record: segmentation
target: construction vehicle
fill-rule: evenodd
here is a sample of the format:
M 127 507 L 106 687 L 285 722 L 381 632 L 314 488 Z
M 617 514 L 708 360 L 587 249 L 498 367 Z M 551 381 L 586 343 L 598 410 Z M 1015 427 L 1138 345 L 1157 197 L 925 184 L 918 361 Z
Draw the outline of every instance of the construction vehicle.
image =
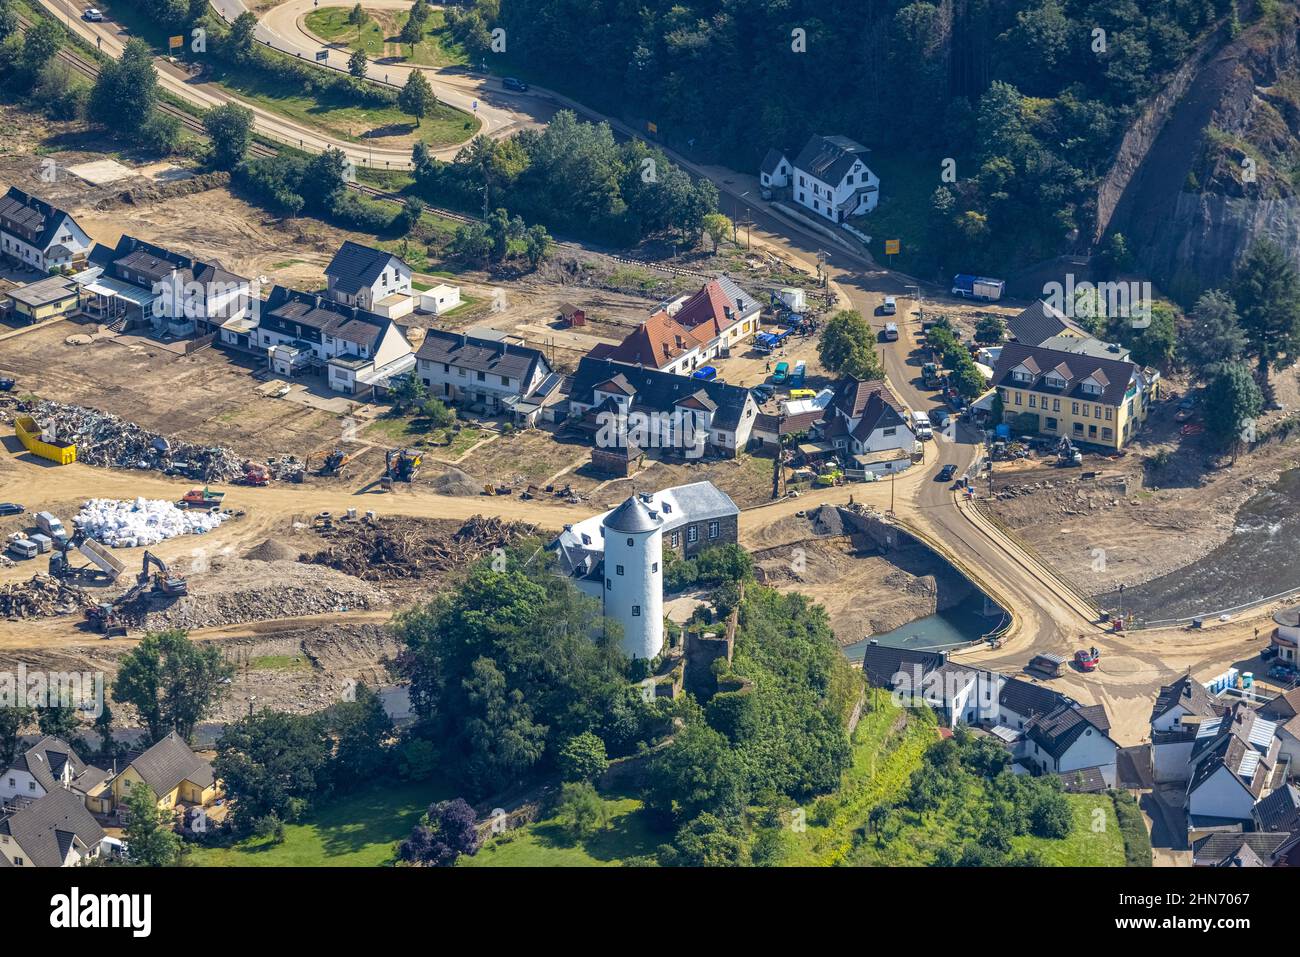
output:
M 1063 437 L 1060 442 L 1057 449 L 1058 466 L 1081 466 L 1083 461 L 1082 453 L 1076 449 L 1074 445 L 1068 437 Z
M 102 602 L 85 610 L 84 616 L 87 622 L 105 638 L 123 637 L 127 636 L 127 628 L 118 614 L 116 603 Z
M 329 477 L 342 475 L 344 469 L 351 462 L 353 455 L 339 448 L 335 448 L 327 453 L 315 453 L 307 459 L 307 469 L 314 470 L 317 475 L 323 477 Z
M 100 543 L 90 538 L 84 538 L 77 546 L 82 555 L 98 567 L 108 576 L 110 582 L 114 582 L 125 570 L 125 565 Z
M 940 379 L 937 364 L 934 362 L 925 362 L 922 367 L 922 378 L 924 386 L 929 389 L 935 389 L 939 387 L 940 383 Z
M 385 477 L 389 479 L 407 482 L 413 482 L 417 476 L 422 462 L 422 456 L 417 450 L 407 448 L 390 450 L 386 455 Z
M 198 509 L 211 511 L 220 509 L 226 493 L 211 491 L 208 487 L 192 489 L 186 493 L 177 504 L 182 509 Z
M 182 596 L 188 593 L 187 579 L 182 575 L 172 572 L 164 561 L 146 549 L 143 556 L 142 570 L 137 579 L 137 586 L 142 587 L 148 585 L 151 581 L 155 589 L 169 596 Z M 157 571 L 150 576 L 150 565 L 157 567 Z
M 1096 647 L 1092 647 L 1088 650 L 1082 650 L 1075 652 L 1074 661 L 1081 671 L 1089 672 L 1095 671 L 1099 664 L 1100 658 L 1100 653 Z

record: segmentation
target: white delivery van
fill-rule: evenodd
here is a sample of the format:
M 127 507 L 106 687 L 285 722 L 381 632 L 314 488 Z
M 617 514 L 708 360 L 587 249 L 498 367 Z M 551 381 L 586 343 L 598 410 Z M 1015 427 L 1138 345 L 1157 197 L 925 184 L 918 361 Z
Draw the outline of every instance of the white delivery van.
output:
M 926 413 L 922 411 L 913 411 L 911 415 L 913 426 L 913 431 L 918 439 L 925 440 L 933 438 L 933 431 L 928 417 Z

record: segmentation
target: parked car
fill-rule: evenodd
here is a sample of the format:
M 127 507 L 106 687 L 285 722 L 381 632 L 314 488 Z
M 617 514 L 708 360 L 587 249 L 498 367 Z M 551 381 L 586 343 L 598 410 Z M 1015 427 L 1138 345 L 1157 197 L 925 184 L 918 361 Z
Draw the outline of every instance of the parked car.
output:
M 102 12 L 95 8 L 87 8 L 82 15 L 83 19 L 90 22 L 100 22 L 104 20 Z
M 706 381 L 711 381 L 717 378 L 717 369 L 711 366 L 704 366 L 695 371 L 692 376 L 695 379 Z
M 884 327 L 882 334 L 883 341 L 897 341 L 899 337 L 898 328 L 896 322 L 888 322 Z
M 1270 668 L 1268 673 L 1270 678 L 1285 681 L 1290 681 L 1295 680 L 1297 673 L 1295 669 L 1290 664 L 1284 663 L 1279 663 L 1274 665 Z
M 948 464 L 941 469 L 936 478 L 936 481 L 945 482 L 950 482 L 955 475 L 957 468 L 955 464 Z
M 514 77 L 505 77 L 502 81 L 503 88 L 515 92 L 526 92 L 529 88 L 528 84 Z
M 25 507 L 20 504 L 9 502 L 0 503 L 0 516 L 8 516 L 21 514 L 25 511 Z
M 893 296 L 886 296 L 881 307 L 882 314 L 887 315 L 892 315 L 896 314 L 896 298 Z
M 782 384 L 787 381 L 789 373 L 789 365 L 787 361 L 782 361 L 777 364 L 772 375 L 772 382 L 778 384 Z
M 16 383 L 16 380 L 10 377 L 0 377 L 0 392 L 7 392 L 12 391 Z

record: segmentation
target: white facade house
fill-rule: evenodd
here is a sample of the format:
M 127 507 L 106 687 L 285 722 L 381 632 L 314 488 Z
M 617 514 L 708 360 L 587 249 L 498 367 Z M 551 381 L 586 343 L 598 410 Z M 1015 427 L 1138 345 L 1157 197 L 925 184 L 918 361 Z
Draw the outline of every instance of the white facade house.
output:
M 855 457 L 861 466 L 880 473 L 902 470 L 910 466 L 918 444 L 913 424 L 902 405 L 882 380 L 860 380 L 849 378 L 837 384 L 834 397 L 825 407 L 825 413 L 814 429 L 817 436 L 845 455 Z
M 1191 820 L 1188 825 L 1193 829 L 1226 819 L 1241 821 L 1251 820 L 1255 804 L 1272 790 L 1280 746 L 1276 733 L 1276 723 L 1264 719 L 1242 700 L 1231 706 L 1223 715 L 1201 721 L 1194 740 L 1190 761 L 1185 806 Z
M 416 373 L 432 396 L 445 402 L 477 409 L 489 414 L 508 413 L 521 402 L 534 395 L 552 373 L 549 364 L 541 350 L 491 339 L 433 329 L 429 329 L 416 354 Z
M 44 272 L 78 265 L 83 262 L 93 244 L 90 238 L 70 214 L 12 186 L 0 200 L 0 253 L 32 269 Z
M 329 296 L 339 303 L 361 309 L 389 319 L 398 319 L 410 314 L 415 309 L 412 294 L 412 269 L 396 255 L 346 240 L 325 269 Z
M 776 149 L 769 149 L 760 167 L 760 183 L 764 188 L 773 189 L 783 189 L 789 186 L 793 167 L 785 153 Z
M 74 791 L 56 788 L 40 798 L 0 813 L 0 867 L 74 867 L 99 856 L 104 846 L 106 834 L 87 808 L 83 796 Z
M 839 224 L 854 216 L 869 212 L 876 207 L 879 197 L 879 178 L 867 167 L 868 149 L 847 137 L 813 135 L 793 162 L 791 191 L 794 201 L 829 222 Z
M 462 302 L 460 288 L 452 285 L 440 283 L 420 293 L 420 308 L 424 311 L 437 315 L 442 315 L 459 306 Z

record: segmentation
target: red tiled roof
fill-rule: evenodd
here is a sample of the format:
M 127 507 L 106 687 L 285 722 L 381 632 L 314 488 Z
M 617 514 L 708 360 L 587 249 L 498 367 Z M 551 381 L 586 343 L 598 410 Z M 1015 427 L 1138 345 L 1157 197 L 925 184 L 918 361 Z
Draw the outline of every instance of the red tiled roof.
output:
M 694 331 L 685 327 L 662 311 L 658 311 L 634 330 L 616 347 L 603 347 L 597 357 L 611 359 L 615 361 L 661 369 L 699 345 L 700 340 Z M 591 355 L 597 355 L 594 349 Z

